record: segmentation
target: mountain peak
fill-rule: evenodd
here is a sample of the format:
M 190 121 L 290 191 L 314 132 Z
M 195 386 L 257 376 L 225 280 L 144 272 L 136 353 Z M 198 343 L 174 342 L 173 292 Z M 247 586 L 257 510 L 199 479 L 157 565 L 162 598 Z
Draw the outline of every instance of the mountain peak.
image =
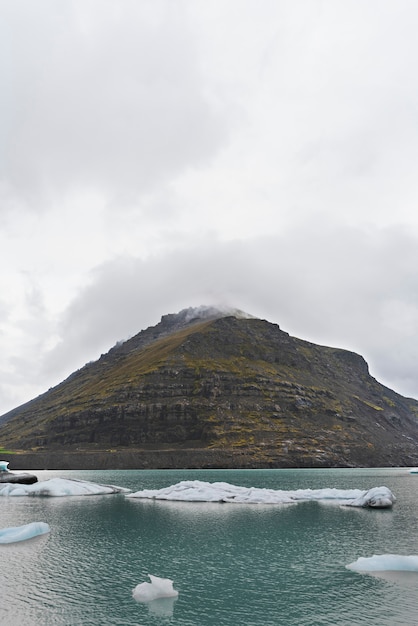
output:
M 230 316 L 240 319 L 249 319 L 254 317 L 238 309 L 230 307 L 217 307 L 209 305 L 201 305 L 197 307 L 188 307 L 175 314 L 169 314 L 162 316 L 161 321 L 163 323 L 172 323 L 174 326 L 188 324 L 197 321 L 210 320 Z
M 234 317 L 238 319 L 254 319 L 254 317 L 238 309 L 223 307 L 218 307 L 207 305 L 202 305 L 197 307 L 190 307 L 183 309 L 177 313 L 163 315 L 159 323 L 146 329 L 141 331 L 126 341 L 120 341 L 109 351 L 112 352 L 126 353 L 135 350 L 144 348 L 157 339 L 165 337 L 195 324 L 207 321 L 219 319 L 226 317 Z

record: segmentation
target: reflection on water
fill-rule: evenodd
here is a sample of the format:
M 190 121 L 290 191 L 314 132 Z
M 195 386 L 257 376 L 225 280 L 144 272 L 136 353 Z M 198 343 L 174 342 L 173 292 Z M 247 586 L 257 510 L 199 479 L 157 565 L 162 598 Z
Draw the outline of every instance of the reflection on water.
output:
M 173 616 L 174 610 L 174 605 L 177 599 L 178 598 L 160 598 L 147 603 L 146 604 L 150 615 L 154 615 L 160 617 L 169 617 Z
M 362 572 L 362 574 L 366 574 L 374 576 L 383 580 L 403 586 L 413 588 L 414 590 L 418 590 L 418 572 L 406 571 L 375 571 L 371 572 Z
M 311 502 L 291 506 L 245 505 L 209 503 L 161 502 L 124 499 L 123 495 L 65 498 L 9 498 L 0 500 L 0 527 L 14 526 L 40 520 L 50 524 L 51 533 L 20 544 L 0 545 L 0 623 L 20 626 L 155 625 L 168 623 L 183 626 L 285 625 L 292 626 L 378 624 L 382 626 L 415 624 L 418 605 L 413 578 L 397 571 L 395 578 L 365 575 L 347 570 L 345 566 L 360 557 L 387 553 L 418 554 L 417 476 L 408 475 L 407 470 L 289 470 L 206 472 L 202 471 L 38 472 L 40 480 L 55 476 L 73 477 L 138 489 L 165 487 L 184 479 L 224 481 L 239 485 L 286 489 L 334 487 L 366 489 L 385 484 L 398 498 L 392 511 L 351 509 Z M 150 574 L 171 578 L 179 598 L 165 598 L 144 604 L 133 601 L 132 590 Z

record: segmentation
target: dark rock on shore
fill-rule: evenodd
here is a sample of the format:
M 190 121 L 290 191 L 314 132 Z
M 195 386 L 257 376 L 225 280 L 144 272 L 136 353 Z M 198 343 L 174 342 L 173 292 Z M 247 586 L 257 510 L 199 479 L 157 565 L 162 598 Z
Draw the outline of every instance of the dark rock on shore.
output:
M 11 483 L 16 484 L 14 483 L 25 484 L 33 484 L 39 480 L 36 476 L 29 473 L 15 474 L 11 472 L 7 471 L 0 471 L 0 483 Z

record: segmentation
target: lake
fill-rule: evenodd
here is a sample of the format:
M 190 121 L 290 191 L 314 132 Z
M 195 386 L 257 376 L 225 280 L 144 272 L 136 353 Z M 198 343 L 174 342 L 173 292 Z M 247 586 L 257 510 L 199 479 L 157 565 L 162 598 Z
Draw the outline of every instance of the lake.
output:
M 24 542 L 0 546 L 0 624 L 18 626 L 142 626 L 167 624 L 181 626 L 291 626 L 418 625 L 418 573 L 391 573 L 381 576 L 349 571 L 345 566 L 358 558 L 381 554 L 418 555 L 418 475 L 410 474 L 408 468 L 391 469 L 206 470 L 35 471 L 40 481 L 55 477 L 74 478 L 127 487 L 134 491 L 166 487 L 183 480 L 223 481 L 236 485 L 292 490 L 311 488 L 367 489 L 383 485 L 389 487 L 398 499 L 393 508 L 381 510 L 344 507 L 332 503 L 304 502 L 293 505 L 257 505 L 152 501 L 125 498 L 123 494 L 76 497 L 0 497 L 0 527 L 16 526 L 36 521 L 48 522 L 51 533 Z M 161 599 L 148 604 L 136 602 L 132 597 L 133 587 L 148 580 L 148 574 L 170 578 L 179 594 L 177 599 Z

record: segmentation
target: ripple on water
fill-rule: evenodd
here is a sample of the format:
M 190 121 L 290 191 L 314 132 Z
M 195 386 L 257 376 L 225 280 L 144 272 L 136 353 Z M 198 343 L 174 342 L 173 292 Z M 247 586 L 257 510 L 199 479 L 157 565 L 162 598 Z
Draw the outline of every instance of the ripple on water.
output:
M 344 566 L 360 557 L 381 553 L 418 553 L 417 494 L 411 488 L 418 489 L 417 477 L 404 488 L 403 479 L 394 472 L 385 475 L 384 481 L 367 472 L 359 486 L 359 472 L 311 474 L 306 472 L 291 473 L 244 473 L 246 485 L 256 476 L 257 486 L 277 486 L 288 489 L 303 487 L 371 487 L 385 482 L 399 498 L 393 511 L 366 511 L 309 503 L 286 507 L 127 501 L 121 496 L 66 499 L 27 499 L 2 502 L 0 513 L 10 526 L 41 520 L 50 524 L 51 533 L 20 545 L 0 546 L 1 568 L 0 572 L 0 623 L 22 626 L 158 626 L 169 623 L 185 626 L 316 626 L 349 626 L 377 624 L 381 626 L 408 626 L 415 623 L 418 610 L 414 583 L 402 577 L 390 579 L 349 571 Z M 143 605 L 132 600 L 132 589 L 150 574 L 172 578 L 180 597 L 171 605 Z M 133 486 L 166 486 L 178 481 L 168 472 L 152 473 L 152 485 L 130 474 Z M 215 479 L 239 484 L 239 473 L 218 472 Z M 125 485 L 116 471 L 112 476 L 106 472 L 102 481 Z M 95 472 L 95 480 L 100 483 L 100 472 Z

